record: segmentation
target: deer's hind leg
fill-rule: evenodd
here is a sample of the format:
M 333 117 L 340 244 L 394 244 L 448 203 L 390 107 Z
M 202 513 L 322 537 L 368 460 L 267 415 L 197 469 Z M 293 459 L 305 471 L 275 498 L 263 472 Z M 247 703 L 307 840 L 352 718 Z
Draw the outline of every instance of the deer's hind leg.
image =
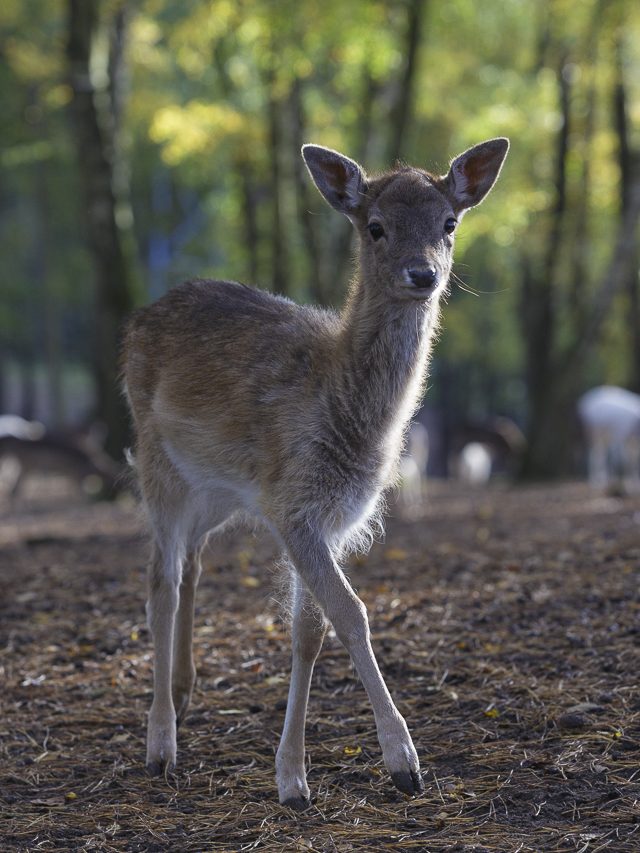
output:
M 201 557 L 202 547 L 196 547 L 188 552 L 183 565 L 182 582 L 179 591 L 179 600 L 174 635 L 172 677 L 172 694 L 177 726 L 183 721 L 189 705 L 196 680 L 196 669 L 193 659 L 192 646 L 196 590 L 201 572 Z
M 305 750 L 305 723 L 311 679 L 315 662 L 321 648 L 327 625 L 325 618 L 302 580 L 294 573 L 293 580 L 292 659 L 291 679 L 283 733 L 276 757 L 276 772 L 280 803 L 299 810 L 308 807 L 310 792 L 307 784 L 304 764 Z
M 179 602 L 179 592 L 184 556 L 178 543 L 166 548 L 154 541 L 148 573 L 148 588 L 147 617 L 154 644 L 153 702 L 149 713 L 147 737 L 147 769 L 154 776 L 174 767 L 176 760 L 176 717 L 172 693 L 172 679 L 175 620 Z
M 208 532 L 222 526 L 238 506 L 232 496 L 223 491 L 211 492 L 205 500 L 183 488 L 179 490 L 174 487 L 170 509 L 155 493 L 147 494 L 147 506 L 155 536 L 152 558 L 149 570 L 149 596 L 147 606 L 148 620 L 154 643 L 154 696 L 149 716 L 147 746 L 147 767 L 154 775 L 176 765 L 176 730 L 186 713 L 194 687 L 196 674 L 192 654 L 192 640 L 196 589 L 201 570 L 200 557 Z

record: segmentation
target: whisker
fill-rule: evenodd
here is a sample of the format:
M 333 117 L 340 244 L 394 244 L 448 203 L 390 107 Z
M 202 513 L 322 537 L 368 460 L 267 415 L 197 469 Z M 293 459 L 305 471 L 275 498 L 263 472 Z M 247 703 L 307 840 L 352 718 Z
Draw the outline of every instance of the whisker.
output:
M 465 287 L 458 282 L 456 282 L 456 284 L 459 288 L 465 292 L 469 293 L 469 294 L 479 298 L 480 294 L 466 287 Z
M 462 290 L 470 294 L 475 296 L 479 296 L 479 293 L 472 288 L 466 285 L 458 275 L 452 271 L 451 275 L 454 280 L 455 284 Z
M 508 292 L 511 288 L 505 288 L 501 290 L 483 291 L 476 290 L 462 280 L 455 272 L 451 271 L 450 275 L 459 288 L 476 296 L 485 295 L 493 295 Z

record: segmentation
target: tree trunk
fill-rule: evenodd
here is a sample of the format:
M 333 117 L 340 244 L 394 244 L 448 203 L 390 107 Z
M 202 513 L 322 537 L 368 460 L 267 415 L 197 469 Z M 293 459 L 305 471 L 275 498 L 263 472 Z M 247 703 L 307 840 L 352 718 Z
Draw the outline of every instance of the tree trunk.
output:
M 244 224 L 244 238 L 246 243 L 247 267 L 248 282 L 252 284 L 259 284 L 259 234 L 257 208 L 258 204 L 254 183 L 252 167 L 248 159 L 237 159 L 236 164 L 236 169 L 238 173 L 241 187 Z
M 34 244 L 34 277 L 41 295 L 42 302 L 44 351 L 47 380 L 47 388 L 50 406 L 48 420 L 51 427 L 60 429 L 65 418 L 62 378 L 62 357 L 59 301 L 55 292 L 51 273 L 49 253 L 50 245 L 49 223 L 50 209 L 45 161 L 40 161 L 36 167 L 37 227 Z
M 354 240 L 353 228 L 348 222 L 340 222 L 333 241 L 333 248 L 327 253 L 332 260 L 331 273 L 327 275 L 326 303 L 331 304 L 338 304 L 343 300 L 345 286 L 351 271 Z M 365 65 L 361 82 L 359 118 L 356 130 L 357 136 L 353 157 L 365 166 L 374 147 L 375 131 L 380 125 L 376 126 L 373 120 L 376 100 L 381 88 L 372 77 L 369 68 Z M 384 139 L 379 146 L 384 148 Z
M 640 155 L 632 151 L 629 138 L 628 100 L 624 74 L 624 69 L 621 43 L 618 39 L 615 48 L 616 81 L 614 88 L 614 118 L 618 141 L 618 157 L 620 172 L 620 211 L 623 222 L 628 215 L 631 202 L 631 191 L 635 178 L 635 172 L 640 169 Z M 630 355 L 628 374 L 628 386 L 637 393 L 640 393 L 640 283 L 639 279 L 640 253 L 635 243 L 632 257 L 630 261 L 628 277 L 625 288 L 629 302 L 629 309 L 627 313 Z
M 310 192 L 310 181 L 300 153 L 305 137 L 305 120 L 301 81 L 297 79 L 293 82 L 290 99 L 292 127 L 291 141 L 297 188 L 298 216 L 301 224 L 307 264 L 307 272 L 309 287 L 309 293 L 313 301 L 319 304 L 326 304 L 327 290 L 321 268 L 321 256 L 311 211 L 312 203 Z
M 37 400 L 36 369 L 33 354 L 30 352 L 22 361 L 20 365 L 21 393 L 20 415 L 27 421 L 32 421 L 36 418 Z
M 579 335 L 586 319 L 589 299 L 587 284 L 591 264 L 589 221 L 589 214 L 591 190 L 591 172 L 592 144 L 595 127 L 595 73 L 592 73 L 587 96 L 587 104 L 584 130 L 582 134 L 582 173 L 576 196 L 576 212 L 574 218 L 574 230 L 570 245 L 572 256 L 572 271 L 568 298 L 572 333 L 574 337 Z M 592 43 L 589 55 L 593 55 L 596 46 Z
M 419 47 L 421 43 L 422 26 L 426 11 L 426 0 L 410 0 L 407 11 L 407 23 L 403 50 L 405 61 L 402 74 L 397 84 L 396 94 L 390 112 L 389 120 L 390 134 L 387 153 L 387 162 L 392 163 L 401 157 L 406 149 L 406 137 L 413 118 L 414 91 Z
M 614 298 L 624 287 L 628 279 L 637 249 L 637 234 L 640 221 L 640 178 L 631 187 L 628 205 L 612 256 L 601 283 L 592 300 L 589 315 L 574 343 L 557 354 L 554 360 L 546 396 L 546 405 L 538 413 L 536 422 L 537 432 L 531 433 L 530 442 L 535 441 L 534 447 L 529 449 L 523 468 L 523 476 L 552 476 L 558 473 L 564 473 L 569 460 L 568 446 L 577 397 L 587 358 L 597 343 Z
M 272 207 L 271 256 L 271 287 L 273 292 L 287 295 L 289 291 L 287 245 L 285 237 L 281 195 L 282 191 L 282 182 L 281 155 L 282 143 L 281 122 L 282 102 L 271 95 L 268 102 L 268 121 L 269 145 L 271 169 L 270 174 L 270 190 Z
M 247 272 L 248 281 L 253 284 L 258 284 L 260 277 L 260 253 L 259 248 L 260 232 L 258 220 L 259 195 L 256 190 L 254 169 L 249 155 L 245 150 L 239 149 L 234 156 L 234 166 L 239 181 L 243 214 L 244 240 L 246 244 Z M 233 101 L 235 94 L 234 85 L 228 73 L 226 62 L 229 50 L 224 38 L 218 42 L 214 48 L 212 57 L 218 76 L 219 83 L 224 99 L 229 102 Z
M 84 216 L 87 238 L 93 261 L 96 286 L 95 368 L 98 400 L 97 414 L 106 424 L 108 431 L 106 447 L 113 456 L 120 457 L 129 435 L 128 418 L 119 385 L 119 340 L 123 320 L 133 307 L 134 279 L 133 263 L 127 252 L 127 219 L 123 212 L 129 207 L 126 195 L 126 171 L 118 158 L 121 153 L 116 134 L 119 114 L 117 77 L 121 73 L 122 51 L 112 51 L 110 58 L 98 54 L 96 35 L 100 27 L 99 0 L 69 0 L 69 33 L 67 52 L 73 94 L 71 108 L 76 140 L 79 169 L 85 196 Z M 90 71 L 101 63 L 107 85 L 98 89 Z M 120 45 L 124 34 L 125 20 L 123 14 L 116 16 Z
M 540 272 L 536 275 L 528 259 L 523 259 L 522 315 L 522 327 L 525 344 L 525 375 L 529 412 L 528 435 L 528 449 L 523 458 L 521 473 L 523 477 L 550 476 L 563 466 L 564 449 L 556 434 L 550 442 L 549 420 L 553 411 L 556 329 L 554 294 L 556 286 L 555 278 L 560 251 L 563 244 L 563 228 L 567 202 L 566 165 L 570 134 L 570 77 L 565 71 L 567 61 L 563 57 L 558 69 L 559 102 L 563 119 L 557 140 L 555 175 L 555 201 L 550 220 L 546 255 Z

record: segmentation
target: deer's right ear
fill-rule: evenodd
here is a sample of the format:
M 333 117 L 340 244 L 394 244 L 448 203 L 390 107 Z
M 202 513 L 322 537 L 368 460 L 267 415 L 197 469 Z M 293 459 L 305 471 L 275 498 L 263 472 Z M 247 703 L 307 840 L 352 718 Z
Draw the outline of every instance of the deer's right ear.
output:
M 308 169 L 318 189 L 331 206 L 339 212 L 349 216 L 355 212 L 361 203 L 362 197 L 366 191 L 366 178 L 364 172 L 356 162 L 334 150 L 311 144 L 307 144 L 302 147 L 302 155 Z

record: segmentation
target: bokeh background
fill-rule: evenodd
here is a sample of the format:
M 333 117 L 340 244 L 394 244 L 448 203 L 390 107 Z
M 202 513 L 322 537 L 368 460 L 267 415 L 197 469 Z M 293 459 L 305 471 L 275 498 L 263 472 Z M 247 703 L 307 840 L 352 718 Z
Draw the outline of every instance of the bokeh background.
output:
M 0 851 L 215 851 L 405 853 L 637 853 L 640 848 L 640 704 L 637 687 L 640 568 L 640 455 L 627 490 L 606 477 L 588 484 L 576 403 L 585 391 L 606 382 L 640 393 L 640 2 L 633 0 L 0 0 Z M 119 335 L 128 314 L 189 276 L 237 278 L 309 303 L 340 307 L 351 273 L 354 247 L 349 224 L 321 200 L 298 153 L 306 140 L 337 148 L 375 172 L 400 160 L 443 173 L 454 155 L 498 134 L 511 137 L 511 151 L 494 191 L 458 228 L 455 272 L 425 402 L 401 463 L 402 483 L 389 510 L 385 540 L 344 565 L 371 616 L 372 642 L 392 694 L 412 733 L 425 777 L 425 795 L 411 800 L 392 790 L 367 697 L 336 637 L 328 636 L 314 670 L 306 738 L 312 807 L 302 816 L 277 803 L 273 760 L 284 720 L 291 654 L 284 576 L 274 577 L 275 542 L 262 530 L 231 529 L 204 551 L 193 643 L 198 679 L 189 716 L 180 730 L 177 769 L 154 779 L 144 773 L 146 721 L 152 698 L 152 641 L 143 612 L 149 540 L 123 474 L 123 449 L 133 440 L 118 382 Z M 475 475 L 462 478 L 455 461 L 474 447 Z M 118 497 L 110 502 L 87 500 L 87 492 Z
M 427 403 L 449 429 L 503 414 L 520 426 L 528 439 L 519 472 L 530 477 L 577 473 L 575 400 L 587 387 L 607 382 L 640 391 L 640 307 L 638 235 L 640 208 L 640 5 L 629 0 L 485 0 L 392 0 L 310 0 L 185 2 L 181 0 L 4 0 L 0 6 L 0 259 L 0 411 L 42 421 L 49 430 L 72 430 L 96 422 L 104 425 L 107 450 L 118 459 L 130 436 L 117 381 L 119 331 L 128 312 L 186 277 L 236 278 L 304 301 L 339 307 L 352 267 L 353 248 L 349 225 L 327 207 L 311 184 L 298 152 L 304 140 L 335 147 L 376 171 L 399 159 L 443 173 L 458 152 L 490 136 L 509 135 L 513 146 L 499 184 L 486 202 L 466 218 L 457 239 L 456 275 L 434 361 Z

